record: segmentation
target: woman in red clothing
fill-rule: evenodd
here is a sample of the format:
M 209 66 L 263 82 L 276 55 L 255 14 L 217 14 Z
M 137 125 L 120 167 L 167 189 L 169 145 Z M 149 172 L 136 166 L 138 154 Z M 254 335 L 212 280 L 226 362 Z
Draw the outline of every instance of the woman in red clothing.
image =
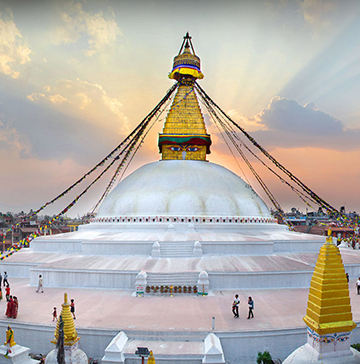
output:
M 13 299 L 13 303 L 11 313 L 12 315 L 10 316 L 14 319 L 16 319 L 16 318 L 18 314 L 18 301 L 16 296 L 14 296 Z
M 13 299 L 11 295 L 9 298 L 9 302 L 8 300 L 7 305 L 6 315 L 9 319 L 10 318 L 12 317 L 13 303 Z

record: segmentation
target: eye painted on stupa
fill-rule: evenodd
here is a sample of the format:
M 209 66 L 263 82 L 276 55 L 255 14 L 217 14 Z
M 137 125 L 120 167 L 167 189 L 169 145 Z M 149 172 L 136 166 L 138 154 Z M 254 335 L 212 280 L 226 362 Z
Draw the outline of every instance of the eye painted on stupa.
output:
M 189 147 L 188 146 L 187 151 L 191 152 L 195 152 L 199 150 L 199 148 L 197 147 Z
M 173 151 L 179 151 L 182 149 L 179 147 L 170 147 L 169 149 Z

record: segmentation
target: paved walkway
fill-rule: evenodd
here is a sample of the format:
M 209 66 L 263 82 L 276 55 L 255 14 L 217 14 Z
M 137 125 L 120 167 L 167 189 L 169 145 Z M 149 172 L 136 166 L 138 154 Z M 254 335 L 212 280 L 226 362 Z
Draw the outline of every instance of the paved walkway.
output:
M 19 301 L 19 314 L 16 322 L 35 323 L 45 325 L 55 325 L 52 321 L 52 312 L 55 305 L 61 313 L 61 307 L 65 291 L 68 295 L 68 299 L 75 298 L 77 320 L 75 322 L 77 328 L 94 328 L 157 331 L 202 331 L 211 329 L 212 323 L 212 317 L 215 317 L 215 330 L 220 331 L 229 331 L 266 330 L 289 328 L 306 327 L 301 318 L 305 315 L 308 295 L 308 289 L 280 289 L 237 291 L 220 291 L 212 292 L 208 297 L 196 296 L 182 293 L 173 297 L 165 296 L 156 296 L 134 297 L 130 291 L 53 288 L 44 287 L 45 293 L 36 293 L 36 287 L 29 286 L 29 280 L 20 278 L 12 280 L 10 276 L 11 294 L 17 296 Z M 354 322 L 360 321 L 360 296 L 356 295 L 355 280 L 350 280 L 350 289 L 353 317 Z M 235 293 L 239 293 L 241 300 L 239 320 L 232 317 L 231 304 Z M 255 319 L 247 320 L 247 298 L 250 294 L 253 298 L 255 305 Z M 6 303 L 4 299 L 0 304 L 0 320 L 13 321 L 5 317 Z

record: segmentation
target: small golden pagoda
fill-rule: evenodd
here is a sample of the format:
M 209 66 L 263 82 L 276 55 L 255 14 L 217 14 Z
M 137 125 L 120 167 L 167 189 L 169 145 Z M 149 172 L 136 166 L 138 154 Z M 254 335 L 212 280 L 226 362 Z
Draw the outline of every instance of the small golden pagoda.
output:
M 73 345 L 80 340 L 80 337 L 78 337 L 74 321 L 72 315 L 70 311 L 70 305 L 67 298 L 67 293 L 65 293 L 64 296 L 64 302 L 62 305 L 62 309 L 61 313 L 62 319 L 64 323 L 64 345 L 68 346 L 72 346 Z M 55 339 L 51 341 L 52 343 L 56 344 L 59 337 L 59 328 L 60 320 L 58 320 L 57 323 L 54 335 Z
M 84 351 L 79 348 L 79 342 L 80 338 L 77 334 L 74 321 L 72 315 L 70 311 L 70 305 L 68 302 L 67 292 L 64 295 L 64 302 L 62 305 L 62 310 L 59 317 L 61 317 L 63 324 L 64 342 L 62 346 L 61 344 L 47 354 L 45 361 L 45 364 L 58 364 L 58 356 L 60 352 L 64 356 L 64 360 L 65 364 L 88 364 L 88 358 Z M 57 344 L 59 338 L 60 318 L 57 323 L 54 335 L 55 339 L 50 342 Z
M 194 90 L 194 82 L 204 77 L 200 69 L 200 58 L 195 53 L 189 34 L 187 33 L 184 39 L 178 55 L 174 57 L 173 68 L 168 78 L 178 80 L 179 86 L 170 110 L 167 116 L 162 134 L 159 135 L 159 150 L 162 155 L 162 160 L 195 160 L 206 161 L 206 154 L 210 153 L 211 138 L 207 133 L 203 116 L 201 112 L 197 97 Z
M 325 244 L 321 247 L 312 278 L 310 286 L 307 310 L 304 320 L 307 326 L 307 343 L 294 351 L 283 361 L 283 364 L 305 364 L 309 363 L 334 364 L 360 364 L 360 354 L 350 346 L 351 331 L 357 326 L 352 320 L 348 283 L 339 248 L 332 243 L 331 230 L 329 229 Z
M 147 364 L 156 364 L 155 357 L 154 359 L 153 351 L 150 351 L 150 354 L 147 361 Z
M 320 250 L 319 254 L 310 286 L 307 311 L 304 320 L 308 327 L 313 330 L 319 335 L 323 335 L 332 333 L 349 332 L 357 326 L 352 320 L 352 316 L 347 279 L 340 252 L 338 247 L 333 244 L 331 234 L 331 230 L 329 230 L 326 242 Z

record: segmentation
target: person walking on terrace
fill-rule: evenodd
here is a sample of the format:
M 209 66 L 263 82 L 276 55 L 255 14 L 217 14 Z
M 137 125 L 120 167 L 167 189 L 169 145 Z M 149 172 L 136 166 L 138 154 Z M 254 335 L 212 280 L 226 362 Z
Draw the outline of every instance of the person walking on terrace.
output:
M 248 303 L 249 311 L 247 319 L 254 318 L 253 310 L 254 308 L 254 303 L 252 299 L 252 297 L 248 297 Z
M 75 306 L 74 299 L 71 299 L 70 308 L 70 312 L 72 313 L 73 319 L 76 319 L 75 314 Z
M 359 277 L 356 283 L 357 291 L 357 295 L 359 295 L 360 293 L 360 277 Z
M 57 321 L 57 309 L 58 308 L 54 307 L 52 315 L 52 321 Z
M 4 287 L 5 285 L 9 285 L 8 280 L 8 276 L 7 272 L 4 272 L 3 279 L 3 283 Z
M 41 293 L 44 293 L 43 286 L 43 280 L 42 275 L 39 275 L 38 286 L 37 290 L 35 291 L 37 292 L 41 291 Z
M 239 296 L 240 295 L 236 294 L 234 300 L 232 304 L 232 311 L 233 313 L 235 318 L 239 318 L 239 307 L 240 301 Z

